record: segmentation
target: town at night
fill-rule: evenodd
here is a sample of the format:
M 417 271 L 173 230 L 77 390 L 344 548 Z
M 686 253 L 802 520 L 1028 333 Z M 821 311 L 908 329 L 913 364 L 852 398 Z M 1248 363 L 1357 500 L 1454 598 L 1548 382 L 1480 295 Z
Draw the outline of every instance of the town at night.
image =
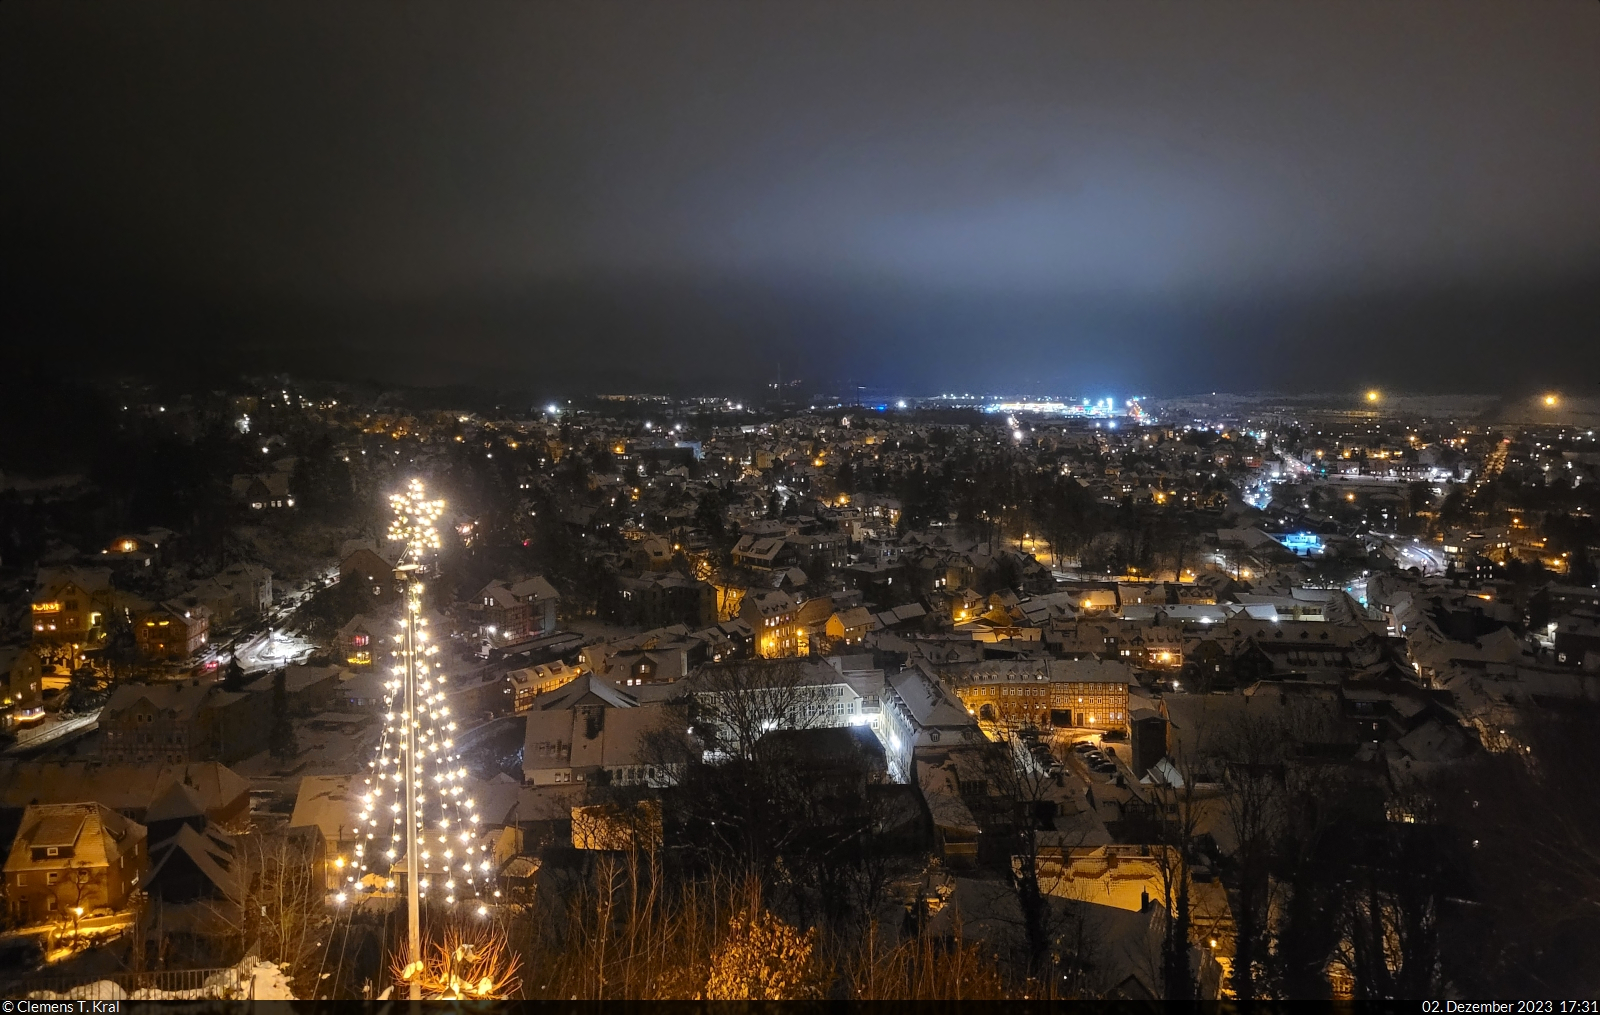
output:
M 1600 7 L 1591 3 L 798 5 L 200 4 L 146 0 L 108 8 L 16 0 L 0 7 L 5 371 L 0 371 L 0 993 L 25 1012 L 140 1001 L 244 1011 L 257 1002 L 959 1001 L 1424 1003 L 1422 1010 L 1600 1011 L 1600 187 Z

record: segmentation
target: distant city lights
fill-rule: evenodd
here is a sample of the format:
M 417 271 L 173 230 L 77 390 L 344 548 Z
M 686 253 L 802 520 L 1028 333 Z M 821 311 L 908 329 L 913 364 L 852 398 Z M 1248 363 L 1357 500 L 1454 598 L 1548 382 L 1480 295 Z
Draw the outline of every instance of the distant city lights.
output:
M 1119 417 L 1146 418 L 1138 397 L 1119 402 L 1113 398 L 1104 398 L 1094 402 L 1086 398 L 1077 403 L 1054 399 L 997 401 L 984 404 L 981 408 L 986 413 L 1029 413 L 1097 418 L 1112 418 Z

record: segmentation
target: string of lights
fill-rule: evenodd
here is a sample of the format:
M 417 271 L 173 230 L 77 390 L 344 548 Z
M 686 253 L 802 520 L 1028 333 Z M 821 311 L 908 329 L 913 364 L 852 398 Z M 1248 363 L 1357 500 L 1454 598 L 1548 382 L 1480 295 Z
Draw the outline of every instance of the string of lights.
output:
M 458 726 L 445 699 L 448 680 L 437 660 L 439 645 L 432 639 L 422 609 L 422 584 L 419 578 L 426 553 L 441 546 L 434 523 L 443 512 L 444 501 L 428 499 L 421 480 L 412 479 L 404 492 L 390 496 L 395 515 L 389 537 L 405 544 L 400 573 L 404 584 L 403 612 L 393 639 L 395 664 L 386 688 L 384 724 L 375 756 L 369 761 L 359 815 L 362 830 L 355 848 L 354 868 L 336 898 L 340 903 L 365 891 L 394 891 L 397 871 L 404 865 L 408 894 L 419 900 L 433 894 L 449 905 L 474 899 L 479 916 L 487 915 L 487 896 L 493 869 L 491 851 L 482 841 L 481 821 L 455 741 Z M 414 787 L 414 797 L 407 801 L 408 786 Z

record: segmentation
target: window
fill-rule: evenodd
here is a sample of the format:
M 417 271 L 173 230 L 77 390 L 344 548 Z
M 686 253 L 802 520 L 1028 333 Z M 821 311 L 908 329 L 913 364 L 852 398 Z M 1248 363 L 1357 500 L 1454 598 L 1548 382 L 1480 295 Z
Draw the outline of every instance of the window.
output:
M 54 846 L 46 847 L 46 855 L 49 857 L 55 857 L 59 855 L 59 847 Z
M 55 884 L 59 881 L 60 875 L 60 871 L 51 871 L 46 873 L 46 884 Z

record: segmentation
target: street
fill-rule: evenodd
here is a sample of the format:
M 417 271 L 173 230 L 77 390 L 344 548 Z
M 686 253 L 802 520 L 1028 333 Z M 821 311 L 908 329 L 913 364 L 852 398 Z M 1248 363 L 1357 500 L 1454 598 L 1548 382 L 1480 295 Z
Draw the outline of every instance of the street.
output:
M 52 744 L 59 744 L 64 738 L 87 734 L 97 728 L 101 709 L 63 719 L 46 720 L 45 724 L 30 730 L 24 730 L 18 734 L 17 742 L 5 750 L 5 755 L 19 755 Z
M 276 630 L 272 630 L 247 641 L 235 649 L 234 656 L 246 673 L 278 668 L 293 663 L 302 662 L 311 655 L 315 648 L 313 644 L 297 635 Z

